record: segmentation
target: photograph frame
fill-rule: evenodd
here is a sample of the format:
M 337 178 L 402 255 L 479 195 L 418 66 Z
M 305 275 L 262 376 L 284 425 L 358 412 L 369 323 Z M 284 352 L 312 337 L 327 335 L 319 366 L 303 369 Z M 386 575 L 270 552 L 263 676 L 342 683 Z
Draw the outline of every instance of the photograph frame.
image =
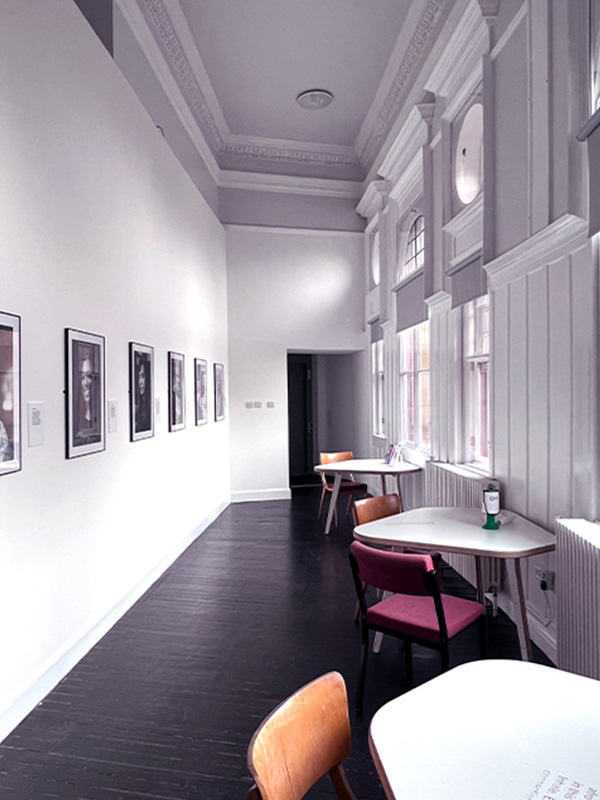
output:
M 66 328 L 65 333 L 65 356 L 66 442 L 66 457 L 70 459 L 103 451 L 106 447 L 105 388 L 105 336 L 71 328 Z
M 22 467 L 22 432 L 21 409 L 21 316 L 5 312 L 0 312 L 0 476 L 18 472 Z
M 153 437 L 155 432 L 155 423 L 154 406 L 155 402 L 154 391 L 155 378 L 154 365 L 154 347 L 136 342 L 129 342 L 129 378 L 130 438 L 132 442 Z
M 168 351 L 168 381 L 169 431 L 171 432 L 185 429 L 186 425 L 186 403 L 185 380 L 185 358 L 184 354 L 173 351 Z
M 195 425 L 199 426 L 207 424 L 208 420 L 208 367 L 206 359 L 195 358 L 194 363 L 195 408 Z
M 216 361 L 213 366 L 214 380 L 214 413 L 215 421 L 218 422 L 224 420 L 225 416 L 225 397 L 224 374 L 224 365 Z

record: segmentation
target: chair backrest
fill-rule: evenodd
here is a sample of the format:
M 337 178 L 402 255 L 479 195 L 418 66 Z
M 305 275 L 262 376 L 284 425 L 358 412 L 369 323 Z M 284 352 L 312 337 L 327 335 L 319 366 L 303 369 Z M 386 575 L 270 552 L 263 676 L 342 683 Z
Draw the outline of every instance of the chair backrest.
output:
M 342 451 L 340 452 L 320 452 L 320 464 L 326 464 L 354 459 L 353 458 L 353 451 Z
M 373 587 L 397 593 L 417 595 L 432 595 L 431 582 L 425 577 L 429 573 L 434 573 L 432 558 L 426 554 L 417 554 L 395 553 L 388 550 L 379 550 L 356 541 L 351 544 L 351 553 L 355 560 L 357 567 L 357 578 L 362 582 Z
M 327 464 L 336 462 L 345 461 L 353 459 L 353 451 L 343 451 L 339 452 L 320 452 L 320 464 Z M 327 488 L 331 488 L 328 480 L 328 476 L 323 472 L 321 472 L 321 478 L 322 482 Z M 349 475 L 348 478 L 353 479 L 353 475 Z
M 350 752 L 351 740 L 346 687 L 343 677 L 338 672 L 329 672 L 299 689 L 266 717 L 253 736 L 248 749 L 248 767 L 256 783 L 248 796 L 265 800 L 301 800 L 312 786 L 324 775 L 329 772 L 340 800 L 356 800 L 346 780 L 341 762 Z
M 355 525 L 363 524 L 399 513 L 403 510 L 401 499 L 398 494 L 387 494 L 383 495 L 354 501 L 353 509 Z

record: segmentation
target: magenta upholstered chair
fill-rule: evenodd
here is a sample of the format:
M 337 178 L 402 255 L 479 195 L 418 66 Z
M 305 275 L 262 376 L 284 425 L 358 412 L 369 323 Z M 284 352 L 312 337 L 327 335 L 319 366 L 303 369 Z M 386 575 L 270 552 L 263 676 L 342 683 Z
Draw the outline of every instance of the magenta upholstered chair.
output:
M 357 696 L 357 707 L 362 707 L 370 631 L 377 631 L 404 639 L 407 677 L 412 678 L 411 646 L 413 642 L 441 651 L 442 671 L 447 670 L 449 665 L 448 641 L 473 623 L 479 620 L 481 655 L 485 655 L 486 635 L 484 606 L 477 602 L 441 593 L 430 555 L 399 553 L 376 549 L 354 541 L 351 546 L 350 560 L 360 607 L 362 634 L 361 668 Z M 393 593 L 367 607 L 364 584 Z

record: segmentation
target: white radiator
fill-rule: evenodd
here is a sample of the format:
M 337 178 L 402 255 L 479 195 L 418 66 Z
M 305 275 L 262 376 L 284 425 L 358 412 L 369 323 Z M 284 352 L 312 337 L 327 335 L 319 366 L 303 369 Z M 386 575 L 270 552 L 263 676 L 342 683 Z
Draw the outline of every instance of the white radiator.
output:
M 600 680 L 600 525 L 585 520 L 557 518 L 555 526 L 557 539 L 557 662 L 558 668 Z
M 426 464 L 425 471 L 424 506 L 467 507 L 482 507 L 482 484 L 483 480 L 480 476 L 460 467 L 444 463 L 431 461 Z M 482 558 L 482 575 L 485 592 L 491 591 L 494 597 L 499 589 L 501 580 L 500 564 L 498 559 Z M 476 581 L 475 559 L 471 556 L 456 554 L 444 554 L 444 558 L 457 572 L 474 585 Z M 486 485 L 492 480 L 485 480 Z

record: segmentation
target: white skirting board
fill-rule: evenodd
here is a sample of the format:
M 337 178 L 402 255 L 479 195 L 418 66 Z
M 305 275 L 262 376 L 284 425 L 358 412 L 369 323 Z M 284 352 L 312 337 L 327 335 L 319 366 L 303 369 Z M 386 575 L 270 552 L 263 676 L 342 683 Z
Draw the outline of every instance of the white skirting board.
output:
M 287 500 L 291 499 L 291 488 L 284 488 L 278 489 L 274 488 L 272 489 L 251 490 L 239 491 L 233 491 L 231 494 L 231 503 L 252 502 L 275 500 Z
M 52 661 L 41 668 L 36 679 L 23 688 L 12 704 L 0 711 L 0 742 L 4 740 L 17 726 L 100 640 L 164 573 L 177 559 L 218 517 L 228 506 L 229 502 L 223 502 L 216 509 L 185 537 L 178 542 L 174 550 L 158 564 L 108 613 L 89 629 L 80 631 L 55 656 Z

